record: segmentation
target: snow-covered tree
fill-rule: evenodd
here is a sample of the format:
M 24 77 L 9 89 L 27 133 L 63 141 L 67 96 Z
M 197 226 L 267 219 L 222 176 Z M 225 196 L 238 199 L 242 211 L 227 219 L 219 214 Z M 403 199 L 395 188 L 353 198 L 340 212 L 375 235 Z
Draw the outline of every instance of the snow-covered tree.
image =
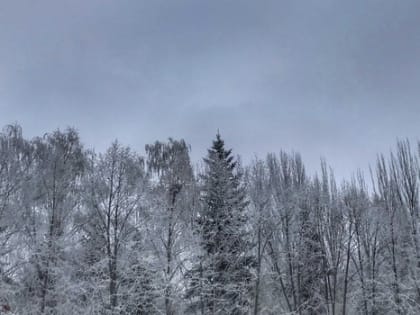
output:
M 255 259 L 251 255 L 250 231 L 248 230 L 246 209 L 247 205 L 245 190 L 241 182 L 241 174 L 230 150 L 225 149 L 224 142 L 218 133 L 209 152 L 205 161 L 207 169 L 203 176 L 202 201 L 203 205 L 199 215 L 197 225 L 202 249 L 199 263 L 195 268 L 192 273 L 188 297 L 192 298 L 191 308 L 200 309 L 202 313 L 225 314 L 248 314 L 250 307 L 250 300 L 249 296 Z
M 174 292 L 175 282 L 180 283 L 180 272 L 183 266 L 184 257 L 182 241 L 188 225 L 188 220 L 190 213 L 194 177 L 189 155 L 189 148 L 184 140 L 176 140 L 170 139 L 167 143 L 156 141 L 154 144 L 146 145 L 146 152 L 148 156 L 147 162 L 148 170 L 155 180 L 149 197 L 153 198 L 155 206 L 151 214 L 152 224 L 148 224 L 152 243 L 157 255 L 162 263 L 164 283 L 165 311 L 167 315 L 171 315 L 175 313 L 174 302 L 179 301 L 180 295 Z
M 92 160 L 89 174 L 86 180 L 85 191 L 86 213 L 82 218 L 85 222 L 83 229 L 83 237 L 82 242 L 85 248 L 85 263 L 88 267 L 88 276 L 92 282 L 91 290 L 102 304 L 98 309 L 100 314 L 117 314 L 123 307 L 119 301 L 119 290 L 122 285 L 123 274 L 128 271 L 128 263 L 125 259 L 132 243 L 135 243 L 133 236 L 138 232 L 135 219 L 137 214 L 141 209 L 143 193 L 146 184 L 146 180 L 143 159 L 128 148 L 114 142 L 106 153 Z M 107 290 L 102 290 L 105 286 Z
M 4 128 L 0 136 L 0 293 L 1 299 L 0 304 L 6 305 L 14 309 L 15 305 L 14 297 L 19 286 L 17 280 L 20 261 L 24 255 L 21 253 L 26 249 L 22 237 L 22 232 L 25 227 L 25 211 L 20 210 L 25 208 L 24 192 L 27 187 L 31 177 L 33 156 L 32 148 L 29 142 L 23 138 L 21 126 L 16 125 L 11 125 Z
M 69 263 L 71 254 L 70 250 L 73 239 L 70 227 L 73 213 L 80 203 L 81 179 L 83 175 L 85 166 L 85 153 L 77 132 L 73 129 L 69 129 L 64 132 L 58 130 L 41 138 L 37 138 L 32 142 L 33 150 L 34 166 L 30 189 L 26 191 L 26 202 L 30 203 L 27 213 L 25 232 L 30 242 L 29 253 L 29 263 L 25 266 L 24 285 L 21 294 L 28 304 L 19 311 L 28 314 L 67 314 L 72 307 L 71 298 L 72 285 L 68 278 L 71 270 Z
M 267 302 L 266 299 L 263 299 L 267 292 L 271 290 L 264 278 L 264 275 L 268 275 L 267 268 L 264 263 L 265 258 L 267 258 L 267 246 L 272 234 L 272 225 L 270 224 L 271 214 L 272 198 L 268 170 L 266 163 L 262 160 L 257 159 L 252 162 L 246 173 L 247 192 L 250 202 L 250 222 L 253 228 L 253 242 L 255 245 L 254 249 L 256 261 L 253 309 L 253 314 L 257 315 Z

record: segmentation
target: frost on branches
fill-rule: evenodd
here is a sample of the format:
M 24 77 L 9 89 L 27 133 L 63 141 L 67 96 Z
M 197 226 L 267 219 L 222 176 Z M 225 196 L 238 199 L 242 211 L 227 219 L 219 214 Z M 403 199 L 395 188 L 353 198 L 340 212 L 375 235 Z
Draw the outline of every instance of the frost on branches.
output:
M 170 139 L 145 145 L 146 157 L 116 141 L 102 154 L 86 149 L 75 129 L 57 130 L 33 139 L 24 138 L 21 126 L 11 125 L 4 128 L 0 135 L 0 314 L 49 315 L 88 314 L 114 315 L 249 314 L 339 315 L 420 314 L 420 215 L 419 192 L 420 175 L 419 152 L 413 149 L 408 141 L 399 141 L 390 156 L 380 155 L 373 166 L 369 184 L 361 172 L 337 185 L 333 172 L 323 160 L 317 173 L 309 175 L 299 154 L 282 152 L 255 159 L 246 166 L 240 166 L 218 133 L 201 167 L 191 162 L 189 145 L 183 140 Z

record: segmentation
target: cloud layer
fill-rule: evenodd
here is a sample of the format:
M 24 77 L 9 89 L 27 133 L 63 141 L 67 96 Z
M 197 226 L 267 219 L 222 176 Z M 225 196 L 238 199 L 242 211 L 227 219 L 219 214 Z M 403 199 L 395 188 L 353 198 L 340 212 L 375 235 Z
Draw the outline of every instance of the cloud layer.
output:
M 18 1 L 6 0 L 0 6 L 0 123 L 20 122 L 29 137 L 60 127 L 77 126 L 87 145 L 102 151 L 115 137 L 141 151 L 145 143 L 169 137 L 184 138 L 192 145 L 195 160 L 203 155 L 218 128 L 229 145 L 246 160 L 270 151 L 278 152 L 281 148 L 300 151 L 312 170 L 318 165 L 320 155 L 325 156 L 340 175 L 347 176 L 358 167 L 365 168 L 378 151 L 387 151 L 397 137 L 416 138 L 420 131 L 419 116 L 420 56 L 420 1 L 365 0 L 349 1 L 205 1 L 116 1 L 106 0 Z

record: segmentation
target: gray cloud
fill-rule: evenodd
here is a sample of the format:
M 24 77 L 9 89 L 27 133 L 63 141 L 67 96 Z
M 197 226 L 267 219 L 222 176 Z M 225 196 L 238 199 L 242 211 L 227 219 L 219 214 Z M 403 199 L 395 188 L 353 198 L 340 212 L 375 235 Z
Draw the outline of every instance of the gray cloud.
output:
M 17 1 L 5 0 L 0 5 L 0 123 L 20 122 L 28 136 L 38 135 L 58 127 L 77 126 L 87 145 L 102 150 L 116 137 L 142 151 L 145 143 L 170 136 L 183 137 L 192 145 L 194 159 L 201 157 L 219 127 L 231 147 L 246 160 L 270 151 L 278 152 L 281 148 L 300 151 L 311 169 L 315 169 L 321 155 L 325 156 L 340 176 L 347 176 L 358 167 L 364 168 L 373 161 L 378 151 L 388 151 L 397 137 L 416 138 L 420 130 L 419 118 L 420 50 L 420 3 L 416 1 L 367 0 L 349 1 L 191 1 L 117 1 L 105 0 Z

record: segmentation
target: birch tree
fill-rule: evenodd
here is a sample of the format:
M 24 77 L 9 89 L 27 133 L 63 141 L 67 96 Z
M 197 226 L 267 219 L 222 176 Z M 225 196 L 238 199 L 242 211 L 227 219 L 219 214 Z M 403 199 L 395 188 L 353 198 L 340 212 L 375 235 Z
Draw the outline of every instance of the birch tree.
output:
M 152 177 L 156 178 L 155 184 L 153 188 L 153 195 L 155 199 L 156 208 L 152 216 L 154 220 L 151 225 L 155 228 L 151 230 L 152 242 L 158 255 L 164 262 L 163 264 L 165 311 L 167 315 L 171 315 L 175 313 L 173 302 L 179 299 L 180 296 L 174 296 L 174 285 L 175 280 L 180 281 L 180 272 L 183 266 L 183 246 L 180 242 L 185 241 L 183 232 L 187 227 L 190 214 L 191 189 L 193 185 L 194 178 L 189 156 L 189 148 L 184 140 L 176 140 L 170 139 L 165 143 L 158 141 L 151 145 L 146 145 L 147 161 L 148 169 Z

